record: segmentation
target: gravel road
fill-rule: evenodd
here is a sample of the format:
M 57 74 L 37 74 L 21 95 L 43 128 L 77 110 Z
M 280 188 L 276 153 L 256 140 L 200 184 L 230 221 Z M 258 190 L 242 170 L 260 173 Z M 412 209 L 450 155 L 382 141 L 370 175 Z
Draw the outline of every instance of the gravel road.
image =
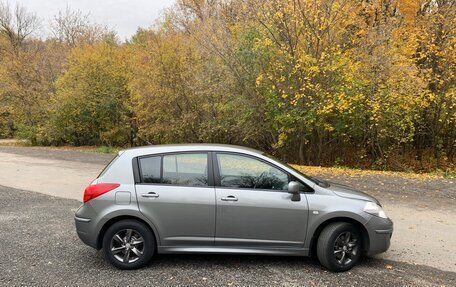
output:
M 290 257 L 283 257 L 195 255 L 165 255 L 155 258 L 148 267 L 134 271 L 119 271 L 106 262 L 101 253 L 81 244 L 74 231 L 73 212 L 80 204 L 78 201 L 54 197 L 26 191 L 0 186 L 0 259 L 0 286 L 7 286 L 136 286 L 268 286 L 456 286 L 456 273 L 442 271 L 431 267 L 401 263 L 378 259 L 365 259 L 350 272 L 340 273 L 327 272 L 313 259 Z
M 73 216 L 75 210 L 80 204 L 83 187 L 101 171 L 102 167 L 114 156 L 99 154 L 38 148 L 0 147 L 0 270 L 0 286 L 36 285 L 138 285 L 171 286 L 175 285 L 238 286 L 338 286 L 346 285 L 397 286 L 456 286 L 456 260 L 453 255 L 456 251 L 456 237 L 455 184 L 450 180 L 431 179 L 421 180 L 382 175 L 350 176 L 318 173 L 319 177 L 347 184 L 368 192 L 379 198 L 396 224 L 391 249 L 382 255 L 364 259 L 362 263 L 349 272 L 337 274 L 326 272 L 314 259 L 287 257 L 231 256 L 204 255 L 159 256 L 146 268 L 135 271 L 118 271 L 106 262 L 101 253 L 83 245 L 78 239 L 74 229 Z

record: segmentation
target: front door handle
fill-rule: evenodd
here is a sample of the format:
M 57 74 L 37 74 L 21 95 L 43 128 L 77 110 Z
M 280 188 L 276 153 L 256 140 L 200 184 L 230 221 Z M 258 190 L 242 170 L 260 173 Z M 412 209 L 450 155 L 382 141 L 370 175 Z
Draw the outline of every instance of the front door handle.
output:
M 158 198 L 159 196 L 160 195 L 154 192 L 148 192 L 150 193 L 142 194 L 142 197 L 149 198 Z
M 238 201 L 238 200 L 235 196 L 231 195 L 230 195 L 226 197 L 222 197 L 221 200 L 224 201 L 231 201 L 235 202 L 233 201 Z

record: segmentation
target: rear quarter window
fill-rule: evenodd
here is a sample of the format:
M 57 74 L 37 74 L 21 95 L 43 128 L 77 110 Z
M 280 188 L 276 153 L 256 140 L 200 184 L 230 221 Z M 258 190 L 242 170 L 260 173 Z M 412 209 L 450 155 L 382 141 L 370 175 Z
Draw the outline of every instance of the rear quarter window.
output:
M 99 178 L 105 174 L 114 163 L 119 157 L 119 155 L 118 155 L 114 157 L 109 163 L 101 172 L 98 176 L 97 178 Z

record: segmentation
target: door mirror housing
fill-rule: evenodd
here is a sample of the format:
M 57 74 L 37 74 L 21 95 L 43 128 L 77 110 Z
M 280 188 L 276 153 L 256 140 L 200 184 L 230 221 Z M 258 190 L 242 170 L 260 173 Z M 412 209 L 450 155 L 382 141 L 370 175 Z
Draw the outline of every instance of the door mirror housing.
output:
M 291 199 L 293 201 L 299 201 L 301 200 L 300 193 L 300 186 L 298 182 L 294 181 L 290 181 L 288 185 L 288 193 L 289 193 L 293 195 Z
M 290 181 L 288 185 L 288 193 L 294 194 L 298 193 L 298 195 L 300 191 L 300 187 L 298 182 L 294 181 Z

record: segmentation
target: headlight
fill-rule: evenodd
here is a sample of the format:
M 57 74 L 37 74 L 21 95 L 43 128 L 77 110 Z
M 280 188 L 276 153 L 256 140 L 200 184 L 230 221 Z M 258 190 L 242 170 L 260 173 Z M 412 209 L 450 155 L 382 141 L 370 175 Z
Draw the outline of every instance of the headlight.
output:
M 379 205 L 374 202 L 366 202 L 365 206 L 363 210 L 364 212 L 383 218 L 387 218 L 386 214 L 383 209 Z

